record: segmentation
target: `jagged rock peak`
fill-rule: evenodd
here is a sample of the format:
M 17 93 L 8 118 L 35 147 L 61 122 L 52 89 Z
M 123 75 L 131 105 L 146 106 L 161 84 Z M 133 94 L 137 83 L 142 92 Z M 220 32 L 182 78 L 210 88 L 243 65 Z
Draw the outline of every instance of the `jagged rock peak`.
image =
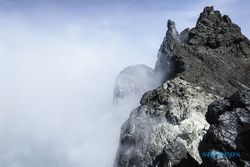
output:
M 218 11 L 214 10 L 213 7 L 205 7 L 198 19 L 196 26 L 190 30 L 186 29 L 179 35 L 180 43 L 169 40 L 165 40 L 163 45 L 165 50 L 168 50 L 168 55 L 163 55 L 159 61 L 161 69 L 165 69 L 169 68 L 165 64 L 160 62 L 162 60 L 164 60 L 163 56 L 168 56 L 170 55 L 173 62 L 173 77 L 177 75 L 192 83 L 196 84 L 204 88 L 209 92 L 215 93 L 223 96 L 231 94 L 244 85 L 248 87 L 250 86 L 250 77 L 249 73 L 250 65 L 250 41 L 242 34 L 238 25 L 234 24 L 228 16 L 222 14 Z M 169 46 L 172 46 L 172 50 Z
M 212 6 L 208 6 L 204 8 L 202 13 L 200 13 L 200 17 L 198 18 L 198 22 L 203 19 L 206 18 L 210 17 L 209 16 L 209 15 L 214 14 L 220 16 L 218 17 L 222 17 L 220 11 L 218 11 L 214 12 L 214 7 Z
M 189 30 L 188 28 L 181 32 L 180 35 L 176 29 L 174 21 L 168 20 L 168 29 L 165 36 L 158 53 L 158 59 L 156 63 L 154 71 L 163 75 L 162 79 L 163 83 L 168 79 L 175 77 L 177 75 L 192 83 L 197 84 L 205 89 L 209 92 L 212 92 L 223 96 L 231 94 L 243 85 L 250 86 L 250 76 L 248 72 L 250 68 L 250 42 L 241 32 L 240 27 L 234 24 L 228 16 L 222 14 L 218 11 L 214 10 L 213 7 L 205 7 L 198 19 L 196 26 Z
M 172 34 L 177 32 L 177 30 L 175 26 L 175 22 L 169 19 L 167 23 L 168 31 L 169 32 Z
M 169 30 L 174 29 L 175 29 L 175 22 L 171 21 L 173 20 L 168 19 L 168 21 L 167 25 Z
M 205 120 L 205 115 L 209 104 L 216 99 L 230 95 L 238 89 L 250 87 L 250 41 L 242 35 L 238 26 L 234 24 L 228 16 L 222 16 L 220 12 L 213 9 L 213 7 L 206 7 L 200 15 L 195 27 L 190 30 L 186 29 L 179 34 L 175 27 L 175 23 L 169 19 L 168 24 L 168 29 L 158 54 L 158 59 L 155 66 L 154 74 L 161 74 L 163 83 L 161 87 L 144 94 L 141 100 L 141 104 L 137 109 L 133 110 L 128 120 L 123 124 L 120 139 L 120 143 L 115 163 L 115 167 L 160 167 L 165 166 L 169 167 L 198 166 L 203 161 L 203 165 L 213 166 L 210 162 L 205 160 L 198 152 L 198 146 L 207 130 L 210 122 L 212 125 L 203 142 L 208 143 L 200 147 L 201 155 L 208 150 L 207 146 L 212 145 L 214 141 L 221 145 L 217 151 L 232 150 L 233 142 L 245 144 L 237 147 L 233 150 L 241 149 L 248 154 L 243 154 L 242 160 L 249 160 L 249 144 L 246 144 L 249 137 L 249 93 L 237 94 L 228 100 L 218 101 L 212 104 L 208 109 L 207 120 Z M 217 164 L 227 164 L 223 166 L 235 166 L 236 162 L 228 163 L 227 160 Z M 250 162 L 244 162 L 245 166 L 249 166 Z M 237 131 L 239 126 L 244 131 Z M 247 134 L 243 133 L 247 129 Z
M 229 24 L 227 25 L 233 24 L 231 20 L 228 15 L 222 15 L 220 11 L 214 10 L 214 7 L 212 6 L 207 6 L 209 7 L 205 7 L 203 11 L 200 15 L 197 22 L 198 23 L 205 19 L 209 19 L 212 20 L 212 18 L 219 18 L 220 20 L 222 19 L 227 23 Z
M 171 58 L 171 53 L 175 48 L 175 47 L 181 40 L 180 36 L 175 26 L 175 22 L 169 19 L 167 23 L 167 31 L 159 50 L 158 54 L 157 58 L 158 57 L 154 70 L 156 75 L 160 76 L 161 79 L 162 77 L 161 82 L 163 83 L 168 79 L 171 77 L 173 70 Z
M 245 37 L 242 35 L 240 27 L 233 23 L 229 17 L 229 16 L 220 14 L 220 11 L 214 10 L 213 7 L 205 7 L 203 11 L 200 15 L 197 21 L 196 26 L 196 27 L 190 30 L 189 35 L 190 41 L 189 39 L 189 44 L 194 45 L 203 45 L 207 46 L 211 48 L 216 48 L 222 46 L 229 46 L 233 44 L 239 43 L 244 40 Z
M 167 29 L 166 36 L 165 36 L 161 46 L 160 49 L 160 51 L 164 53 L 169 53 L 172 49 L 173 51 L 174 47 L 175 43 L 179 43 L 180 41 L 179 33 L 178 32 L 175 26 L 175 22 L 169 19 L 167 23 Z

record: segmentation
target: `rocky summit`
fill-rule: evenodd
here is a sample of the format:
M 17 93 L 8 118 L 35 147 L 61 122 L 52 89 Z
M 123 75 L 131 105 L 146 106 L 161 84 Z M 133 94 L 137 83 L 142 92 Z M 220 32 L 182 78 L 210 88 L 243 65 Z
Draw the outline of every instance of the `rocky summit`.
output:
M 228 96 L 233 92 L 245 86 L 250 86 L 250 77 L 249 73 L 250 69 L 250 63 L 249 59 L 250 51 L 250 41 L 240 32 L 240 27 L 233 23 L 227 15 L 222 16 L 220 12 L 213 9 L 213 7 L 206 7 L 200 15 L 195 27 L 191 29 L 186 29 L 178 35 L 174 22 L 168 20 L 168 31 L 160 49 L 161 54 L 156 65 L 155 70 L 169 73 L 169 67 L 167 63 L 170 56 L 171 57 L 173 69 L 171 73 L 172 77 L 179 76 L 185 80 L 198 85 L 205 89 L 205 91 L 224 96 Z
M 241 32 L 240 27 L 233 23 L 229 17 L 213 9 L 213 7 L 206 7 L 200 15 L 194 28 L 188 28 L 180 33 L 177 30 L 173 21 L 169 20 L 167 24 L 168 29 L 158 53 L 158 59 L 154 69 L 150 70 L 151 79 L 159 79 L 159 87 L 144 93 L 140 102 L 140 106 L 133 110 L 128 119 L 123 125 L 121 129 L 120 142 L 114 165 L 116 167 L 194 167 L 198 166 L 235 167 L 245 167 L 250 166 L 250 155 L 249 151 L 250 129 L 250 42 Z M 142 87 L 135 84 L 134 87 Z M 153 83 L 150 80 L 146 82 Z

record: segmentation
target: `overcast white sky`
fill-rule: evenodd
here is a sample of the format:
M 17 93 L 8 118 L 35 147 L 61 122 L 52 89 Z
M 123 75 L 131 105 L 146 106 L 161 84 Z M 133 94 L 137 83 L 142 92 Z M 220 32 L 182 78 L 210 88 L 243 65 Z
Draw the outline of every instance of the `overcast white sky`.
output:
M 233 21 L 239 25 L 246 36 L 250 37 L 249 25 L 250 5 L 249 0 L 160 0 L 130 0 L 126 1 L 120 0 L 45 0 L 41 1 L 29 0 L 0 0 L 0 145 L 0 166 L 17 167 L 62 167 L 66 166 L 85 167 L 108 167 L 112 166 L 119 136 L 121 123 L 126 120 L 127 116 L 122 116 L 118 113 L 114 113 L 112 107 L 112 93 L 115 77 L 125 66 L 137 64 L 146 64 L 153 67 L 156 60 L 157 51 L 165 34 L 167 18 L 174 20 L 179 31 L 185 28 L 194 26 L 197 18 L 206 5 L 213 5 L 223 13 L 230 15 Z

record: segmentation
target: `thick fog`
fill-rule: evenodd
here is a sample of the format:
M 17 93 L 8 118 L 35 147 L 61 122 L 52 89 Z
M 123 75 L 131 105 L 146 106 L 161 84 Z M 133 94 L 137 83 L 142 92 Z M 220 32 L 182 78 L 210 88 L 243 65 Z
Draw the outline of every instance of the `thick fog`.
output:
M 124 67 L 139 63 L 153 65 L 157 57 L 151 52 L 146 53 L 148 49 L 142 49 L 148 45 L 154 45 L 149 41 L 133 46 L 122 31 L 108 26 L 105 20 L 93 18 L 85 20 L 70 19 L 60 20 L 49 25 L 35 21 L 35 18 L 26 17 L 2 15 L 0 33 L 1 67 L 1 79 L 0 146 L 0 166 L 17 167 L 61 167 L 65 166 L 88 167 L 107 167 L 112 166 L 117 148 L 121 124 L 127 119 L 130 110 L 123 114 L 114 111 L 113 102 L 113 89 L 115 78 Z M 157 53 L 157 48 L 153 49 Z
M 148 6 L 138 7 L 128 4 L 124 6 L 98 6 L 98 2 L 83 8 L 59 4 L 41 4 L 33 6 L 26 1 L 21 5 L 15 0 L 11 5 L 5 1 L 1 1 L 0 24 L 0 167 L 7 167 L 100 167 L 108 167 L 112 166 L 117 148 L 121 124 L 127 119 L 130 111 L 121 114 L 114 109 L 113 102 L 113 88 L 116 77 L 122 69 L 130 65 L 143 64 L 153 67 L 156 61 L 158 49 L 165 34 L 167 18 L 171 18 L 176 21 L 177 28 L 181 29 L 194 25 L 199 13 L 203 8 L 204 2 L 193 7 L 186 5 L 183 9 L 174 7 L 166 9 Z M 223 10 L 234 12 L 222 4 Z M 83 0 L 79 5 L 85 5 Z

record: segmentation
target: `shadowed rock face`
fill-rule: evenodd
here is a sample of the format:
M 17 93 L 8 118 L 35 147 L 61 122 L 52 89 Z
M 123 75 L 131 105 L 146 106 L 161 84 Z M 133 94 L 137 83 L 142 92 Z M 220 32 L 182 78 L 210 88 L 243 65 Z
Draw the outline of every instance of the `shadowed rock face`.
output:
M 203 162 L 203 167 L 218 166 L 243 167 L 250 166 L 250 142 L 249 144 L 250 136 L 250 90 L 245 90 L 243 91 L 237 92 L 230 97 L 223 100 L 216 101 L 209 105 L 209 109 L 206 115 L 207 120 L 211 125 L 208 131 L 203 140 L 200 144 L 199 149 Z M 229 156 L 222 158 L 217 158 L 214 156 L 210 157 L 202 156 L 202 154 L 212 151 L 221 152 L 227 152 Z M 236 152 L 240 154 L 239 156 L 234 155 Z
M 186 29 L 179 34 L 175 27 L 175 23 L 169 19 L 168 24 L 168 29 L 165 37 L 159 50 L 157 63 L 153 72 L 154 76 L 161 76 L 162 86 L 144 94 L 141 100 L 141 106 L 133 110 L 129 118 L 124 124 L 121 130 L 120 143 L 114 167 L 170 167 L 174 166 L 183 167 L 189 167 L 201 166 L 202 159 L 204 162 L 202 165 L 208 165 L 212 163 L 201 158 L 198 149 L 199 144 L 209 127 L 208 123 L 213 124 L 210 129 L 203 142 L 211 146 L 207 148 L 216 148 L 219 144 L 222 150 L 231 144 L 230 149 L 236 149 L 241 148 L 245 157 L 244 161 L 249 160 L 248 153 L 243 147 L 249 148 L 249 145 L 244 145 L 249 135 L 248 131 L 244 132 L 239 131 L 238 127 L 242 128 L 249 125 L 250 121 L 248 108 L 237 109 L 249 99 L 243 92 L 242 98 L 236 94 L 229 99 L 233 100 L 215 101 L 208 107 L 209 104 L 216 99 L 233 94 L 238 89 L 247 89 L 250 85 L 250 43 L 248 39 L 242 35 L 238 26 L 233 23 L 228 16 L 222 16 L 220 12 L 213 9 L 213 7 L 206 7 L 200 15 L 195 27 L 191 29 Z M 218 166 L 238 164 L 230 159 L 228 159 L 221 163 L 217 162 Z M 215 138 L 217 143 L 211 143 L 210 138 Z M 206 150 L 206 144 L 199 148 Z M 232 113 L 224 112 L 232 108 Z M 207 114 L 205 119 L 206 110 L 210 110 Z M 218 134 L 219 138 L 213 137 Z M 229 117 L 236 117 L 240 117 L 236 119 Z M 233 136 L 229 133 L 236 133 Z M 229 130 L 224 129 L 228 126 Z M 238 97 L 243 100 L 237 100 Z M 243 162 L 248 166 L 247 162 Z
M 158 57 L 157 62 L 156 62 L 154 71 L 156 75 L 160 76 L 161 80 L 162 84 L 163 83 L 173 75 L 174 68 L 173 65 L 172 57 L 172 53 L 176 45 L 179 45 L 180 41 L 180 37 L 178 32 L 176 29 L 174 21 L 168 20 L 168 29 L 162 43 L 158 53 Z
M 228 16 L 222 16 L 220 12 L 213 9 L 213 7 L 206 7 L 200 16 L 195 27 L 190 30 L 186 29 L 179 36 L 175 29 L 173 35 L 168 35 L 170 31 L 169 29 L 161 47 L 160 52 L 166 52 L 168 57 L 169 54 L 173 62 L 174 71 L 172 73 L 172 77 L 180 76 L 185 80 L 200 86 L 204 88 L 206 91 L 223 96 L 230 95 L 235 91 L 243 86 L 250 86 L 250 77 L 249 73 L 250 69 L 250 42 L 241 32 L 239 27 L 231 21 Z M 162 54 L 163 56 L 159 58 L 156 66 L 156 70 L 160 67 L 162 71 L 168 71 L 169 67 L 163 60 L 166 59 L 166 55 Z

